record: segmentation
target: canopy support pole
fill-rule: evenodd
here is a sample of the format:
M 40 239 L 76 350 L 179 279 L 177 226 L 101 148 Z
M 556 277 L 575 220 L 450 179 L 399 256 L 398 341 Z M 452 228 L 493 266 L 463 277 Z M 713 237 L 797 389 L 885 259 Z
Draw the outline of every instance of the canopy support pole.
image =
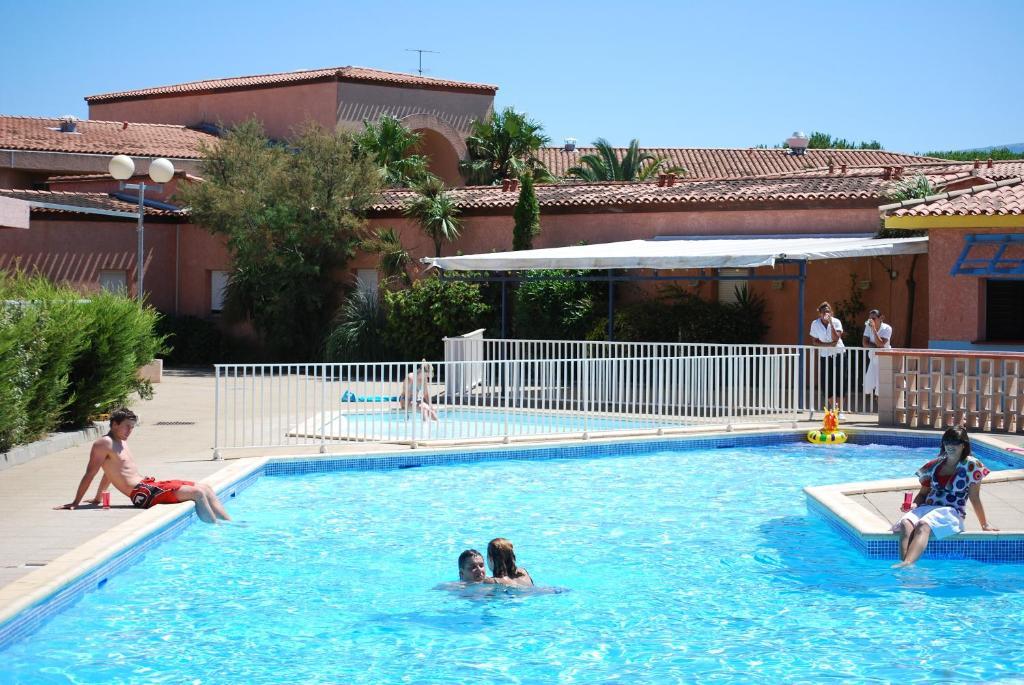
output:
M 614 341 L 614 307 L 615 283 L 612 277 L 613 273 L 612 270 L 608 270 L 608 314 L 607 337 L 608 341 Z
M 501 281 L 501 339 L 508 339 L 507 328 L 507 279 L 503 278 Z
M 798 281 L 798 307 L 796 345 L 800 345 L 804 334 L 805 322 L 805 291 L 807 271 L 807 260 L 800 260 L 798 263 L 799 270 Z M 804 359 L 798 359 L 798 392 L 799 406 L 804 406 L 805 372 L 805 368 Z

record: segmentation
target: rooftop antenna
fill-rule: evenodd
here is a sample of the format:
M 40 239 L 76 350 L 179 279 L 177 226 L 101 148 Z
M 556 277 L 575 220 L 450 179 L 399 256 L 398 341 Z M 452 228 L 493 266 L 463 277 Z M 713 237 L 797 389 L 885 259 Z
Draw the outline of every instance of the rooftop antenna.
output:
M 440 52 L 431 50 L 423 49 L 404 49 L 407 51 L 417 52 L 419 60 L 418 73 L 421 77 L 423 75 L 422 58 L 423 53 L 441 54 Z

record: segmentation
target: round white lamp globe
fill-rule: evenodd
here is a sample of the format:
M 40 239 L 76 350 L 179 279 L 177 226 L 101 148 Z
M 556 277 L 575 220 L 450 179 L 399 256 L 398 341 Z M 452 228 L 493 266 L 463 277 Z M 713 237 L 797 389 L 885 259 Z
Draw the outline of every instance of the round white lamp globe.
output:
M 135 166 L 133 161 L 129 156 L 123 155 L 117 155 L 111 158 L 108 167 L 109 172 L 116 180 L 128 180 L 134 173 Z
M 149 169 L 149 175 L 152 180 L 157 183 L 166 183 L 172 179 L 175 171 L 173 164 L 167 158 L 157 158 L 151 162 Z

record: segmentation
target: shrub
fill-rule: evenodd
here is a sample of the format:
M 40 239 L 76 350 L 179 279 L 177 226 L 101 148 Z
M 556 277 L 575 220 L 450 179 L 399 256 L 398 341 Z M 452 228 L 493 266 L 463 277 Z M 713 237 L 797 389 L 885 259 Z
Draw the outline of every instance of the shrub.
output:
M 594 326 L 595 308 L 594 282 L 559 280 L 535 280 L 518 283 L 514 297 L 514 312 L 513 317 L 515 336 L 520 339 L 580 340 Z M 532 274 L 539 276 L 569 276 L 582 275 L 586 272 L 539 271 Z
M 325 360 L 337 362 L 375 362 L 385 359 L 385 351 L 382 346 L 386 321 L 383 308 L 380 304 L 379 293 L 357 288 L 348 297 L 342 307 L 333 329 L 328 336 L 325 343 Z
M 137 303 L 117 294 L 98 292 L 90 294 L 90 299 L 82 303 L 81 307 L 88 321 L 89 336 L 73 364 L 71 374 L 73 395 L 65 423 L 70 426 L 82 426 L 94 417 L 126 403 L 130 394 L 135 391 L 144 399 L 152 398 L 152 389 L 149 383 L 137 378 L 137 368 L 153 360 L 157 352 L 163 352 L 163 339 L 156 332 L 156 324 L 159 314 L 151 308 L 140 308 Z
M 227 347 L 223 333 L 214 322 L 194 316 L 178 316 L 162 314 L 157 322 L 156 333 L 165 339 L 166 352 L 160 355 L 168 364 L 179 365 L 210 365 L 225 361 Z
M 0 451 L 8 451 L 12 445 L 21 443 L 27 439 L 27 397 L 35 366 L 31 353 L 31 345 L 37 317 L 34 311 L 28 308 L 15 305 L 5 304 L 0 310 Z
M 69 288 L 55 285 L 40 277 L 31 277 L 19 272 L 0 272 L 0 451 L 17 444 L 31 441 L 63 425 L 80 426 L 96 415 L 126 402 L 131 392 L 137 391 L 144 396 L 151 395 L 151 388 L 136 377 L 137 367 L 151 360 L 160 347 L 161 338 L 152 331 L 157 315 L 152 309 L 140 310 L 136 302 L 108 293 L 91 293 L 88 298 Z
M 614 324 L 616 340 L 638 342 L 666 342 L 740 344 L 754 344 L 762 342 L 767 328 L 764 299 L 741 288 L 739 301 L 735 304 L 726 304 L 705 300 L 676 286 L 670 286 L 663 289 L 658 298 L 626 305 L 616 311 Z M 586 337 L 591 340 L 606 339 L 607 317 L 597 321 Z
M 463 334 L 467 331 L 486 326 L 491 320 L 493 309 L 483 301 L 479 285 L 467 282 L 444 280 L 432 276 L 415 282 L 410 288 L 396 291 L 384 291 L 385 317 L 383 340 L 386 356 L 403 360 L 414 360 L 422 358 L 439 359 L 443 354 L 443 337 Z

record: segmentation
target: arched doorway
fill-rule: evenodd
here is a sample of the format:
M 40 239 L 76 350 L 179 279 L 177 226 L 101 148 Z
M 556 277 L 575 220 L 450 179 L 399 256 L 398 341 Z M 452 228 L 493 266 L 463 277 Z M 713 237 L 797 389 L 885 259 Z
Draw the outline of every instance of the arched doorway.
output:
M 458 167 L 460 161 L 466 157 L 467 152 L 465 142 L 461 134 L 447 123 L 432 115 L 416 114 L 402 118 L 403 125 L 421 136 L 418 152 L 429 157 L 429 170 L 451 186 L 461 186 L 464 182 Z

